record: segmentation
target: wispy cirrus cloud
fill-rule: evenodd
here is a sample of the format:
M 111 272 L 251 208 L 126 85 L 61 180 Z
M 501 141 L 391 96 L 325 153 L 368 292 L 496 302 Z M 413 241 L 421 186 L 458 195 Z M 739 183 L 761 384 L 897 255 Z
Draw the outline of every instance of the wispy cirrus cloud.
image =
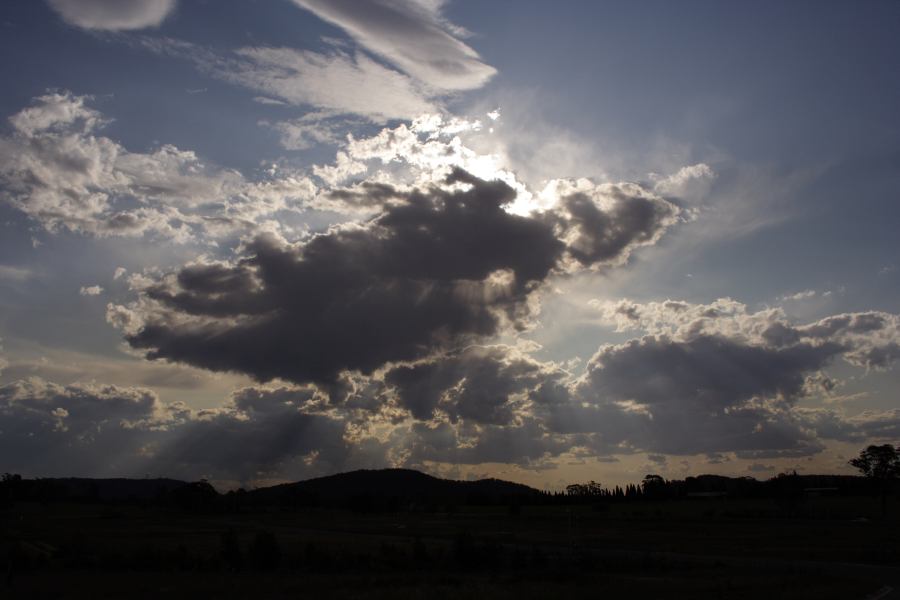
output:
M 326 41 L 326 49 L 318 51 L 288 47 L 250 46 L 225 54 L 179 40 L 145 37 L 139 43 L 153 51 L 191 61 L 201 70 L 215 77 L 263 93 L 256 100 L 265 103 L 283 103 L 328 113 L 318 120 L 312 112 L 302 123 L 295 119 L 269 125 L 281 132 L 284 146 L 289 149 L 304 149 L 314 142 L 335 141 L 324 134 L 330 127 L 318 121 L 327 121 L 337 115 L 356 115 L 377 124 L 394 119 L 411 120 L 423 114 L 441 112 L 448 94 L 482 87 L 497 71 L 482 61 L 476 51 L 459 39 L 467 32 L 447 21 L 441 14 L 441 3 L 415 0 L 375 0 L 364 2 L 325 2 L 297 0 L 297 4 L 341 28 L 359 44 L 355 49 L 331 39 Z
M 132 30 L 158 26 L 176 9 L 176 0 L 47 0 L 49 4 L 67 23 L 84 29 L 113 31 Z
M 18 267 L 7 265 L 0 265 L 0 281 L 4 281 L 21 282 L 30 279 L 36 275 L 30 268 Z
M 467 32 L 447 21 L 441 13 L 442 2 L 427 0 L 375 0 L 364 2 L 349 0 L 294 0 L 296 4 L 314 13 L 321 18 L 339 27 L 366 49 L 380 56 L 431 88 L 439 90 L 467 90 L 481 87 L 496 73 L 496 69 L 483 62 L 475 50 L 460 40 Z
M 259 103 L 288 105 L 309 109 L 314 114 L 324 110 L 323 120 L 336 116 L 356 115 L 376 124 L 393 119 L 412 119 L 422 114 L 438 111 L 441 106 L 440 99 L 416 80 L 398 71 L 385 66 L 361 51 L 349 52 L 341 47 L 331 47 L 322 52 L 285 47 L 253 46 L 239 48 L 229 53 L 223 53 L 181 40 L 144 36 L 136 39 L 136 43 L 152 52 L 192 62 L 199 70 L 215 78 L 265 94 L 254 99 Z

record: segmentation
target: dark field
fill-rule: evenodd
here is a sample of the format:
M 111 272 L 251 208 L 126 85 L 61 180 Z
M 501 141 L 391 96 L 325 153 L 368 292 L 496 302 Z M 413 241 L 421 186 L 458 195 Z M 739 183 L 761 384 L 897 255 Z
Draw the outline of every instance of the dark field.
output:
M 900 505 L 892 499 L 887 518 L 881 518 L 881 503 L 874 497 L 807 498 L 787 516 L 784 507 L 769 499 L 688 499 L 657 502 L 564 506 L 460 506 L 448 509 L 363 513 L 358 511 L 318 508 L 252 508 L 233 514 L 203 514 L 178 508 L 122 503 L 117 504 L 20 502 L 2 510 L 2 556 L 8 556 L 4 598 L 308 597 L 371 598 L 542 598 L 568 596 L 653 598 L 864 598 L 900 585 Z

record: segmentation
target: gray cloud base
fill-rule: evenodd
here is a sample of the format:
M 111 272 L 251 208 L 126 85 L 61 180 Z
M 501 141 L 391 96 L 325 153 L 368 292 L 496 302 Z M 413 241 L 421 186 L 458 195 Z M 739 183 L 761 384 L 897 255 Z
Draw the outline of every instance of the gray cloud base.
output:
M 190 265 L 144 289 L 144 304 L 112 309 L 131 316 L 126 338 L 133 348 L 146 350 L 149 358 L 164 358 L 214 370 L 242 372 L 264 381 L 278 377 L 295 383 L 334 382 L 343 371 L 370 373 L 392 362 L 417 360 L 498 334 L 503 328 L 523 329 L 532 317 L 535 291 L 574 254 L 576 260 L 591 266 L 618 262 L 634 248 L 657 236 L 670 225 L 677 208 L 658 197 L 624 196 L 608 214 L 596 208 L 584 210 L 592 219 L 573 218 L 568 212 L 544 213 L 529 218 L 512 214 L 502 208 L 516 197 L 513 189 L 501 181 L 483 181 L 457 168 L 445 183 L 467 189 L 434 188 L 392 193 L 394 202 L 383 204 L 380 215 L 363 224 L 337 228 L 293 245 L 266 235 L 246 245 L 244 257 L 231 265 Z M 577 228 L 576 249 L 557 236 Z M 371 199 L 376 203 L 390 197 L 383 186 Z M 626 206 L 636 204 L 638 219 Z

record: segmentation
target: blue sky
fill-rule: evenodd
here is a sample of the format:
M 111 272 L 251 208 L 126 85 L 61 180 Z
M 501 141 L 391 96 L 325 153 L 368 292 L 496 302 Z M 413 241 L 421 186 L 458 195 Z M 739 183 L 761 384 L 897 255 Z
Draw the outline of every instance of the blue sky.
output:
M 459 478 L 488 474 L 553 488 L 577 479 L 630 482 L 653 470 L 671 478 L 708 471 L 766 476 L 791 468 L 844 472 L 847 458 L 869 441 L 898 441 L 896 358 L 900 358 L 900 265 L 896 232 L 900 217 L 900 44 L 895 40 L 900 11 L 896 2 L 483 2 L 424 0 L 339 1 L 11 0 L 0 9 L 2 76 L 0 147 L 0 446 L 11 470 L 34 475 L 159 473 L 237 483 L 290 479 L 360 467 L 408 466 Z

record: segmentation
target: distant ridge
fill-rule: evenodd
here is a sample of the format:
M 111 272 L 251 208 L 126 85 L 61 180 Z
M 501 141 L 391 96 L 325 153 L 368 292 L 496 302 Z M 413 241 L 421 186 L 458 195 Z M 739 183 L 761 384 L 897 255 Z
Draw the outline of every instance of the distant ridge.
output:
M 356 505 L 365 499 L 378 505 L 395 504 L 458 502 L 494 502 L 539 497 L 541 492 L 528 486 L 493 478 L 465 481 L 443 479 L 410 469 L 378 469 L 353 471 L 240 492 L 241 504 L 258 506 L 273 505 L 319 504 L 340 506 Z M 234 496 L 233 491 L 221 495 L 205 482 L 188 482 L 174 479 L 74 478 L 41 478 L 21 481 L 22 489 L 31 490 L 25 495 L 60 500 L 111 502 L 132 501 L 156 501 L 167 497 L 185 499 L 202 495 L 207 501 Z
M 468 481 L 443 479 L 410 469 L 379 469 L 375 470 L 359 470 L 253 490 L 246 494 L 247 500 L 258 504 L 281 503 L 294 499 L 315 499 L 329 503 L 363 497 L 384 501 L 390 499 L 433 501 L 442 500 L 459 501 L 477 499 L 493 501 L 541 496 L 541 492 L 525 485 L 493 478 Z
M 190 482 L 167 478 L 143 479 L 113 478 L 48 478 L 26 479 L 7 473 L 0 482 L 0 504 L 18 499 L 22 500 L 167 504 L 199 509 L 237 510 L 243 507 L 298 507 L 302 506 L 343 507 L 361 510 L 395 510 L 409 508 L 493 504 L 523 505 L 528 503 L 660 500 L 713 496 L 785 499 L 809 494 L 862 495 L 875 493 L 872 480 L 857 475 L 812 475 L 784 474 L 762 481 L 747 476 L 733 477 L 705 474 L 682 479 L 653 482 L 588 492 L 578 492 L 579 485 L 572 485 L 566 492 L 546 493 L 522 484 L 491 478 L 469 481 L 444 479 L 409 469 L 379 469 L 375 470 L 359 470 L 249 490 L 235 490 L 220 494 L 205 480 Z

